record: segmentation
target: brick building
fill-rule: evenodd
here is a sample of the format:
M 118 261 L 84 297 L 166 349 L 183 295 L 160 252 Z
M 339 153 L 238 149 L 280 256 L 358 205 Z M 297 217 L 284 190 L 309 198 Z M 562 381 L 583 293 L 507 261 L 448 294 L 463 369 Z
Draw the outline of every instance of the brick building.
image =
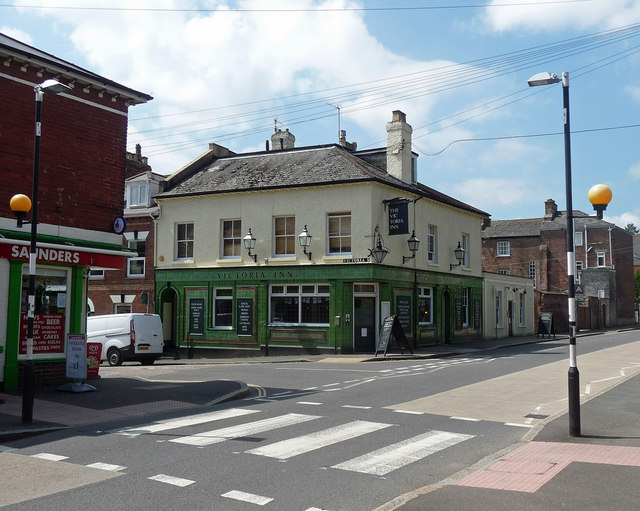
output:
M 558 210 L 555 202 L 551 198 L 545 202 L 545 215 L 540 218 L 493 221 L 490 226 L 483 230 L 482 251 L 483 271 L 527 277 L 533 279 L 536 292 L 535 308 L 536 316 L 542 311 L 553 312 L 556 331 L 568 330 L 567 308 L 566 214 Z M 579 328 L 600 328 L 634 322 L 633 257 L 633 236 L 615 225 L 580 211 L 574 211 L 574 218 L 576 274 Z
M 127 153 L 124 195 L 125 199 L 124 217 L 126 221 L 126 228 L 123 234 L 123 242 L 128 248 L 137 252 L 137 256 L 129 258 L 125 269 L 113 270 L 95 267 L 91 268 L 89 275 L 89 301 L 90 313 L 95 315 L 135 312 L 154 312 L 154 272 L 153 249 L 155 236 L 154 229 L 154 219 L 158 214 L 159 209 L 153 197 L 159 190 L 159 184 L 165 177 L 152 172 L 146 157 L 142 156 L 139 144 L 135 153 Z
M 29 278 L 30 226 L 18 228 L 9 204 L 13 195 L 21 193 L 31 197 L 34 165 L 34 124 L 36 105 L 34 88 L 52 78 L 70 88 L 58 95 L 46 94 L 42 106 L 39 164 L 38 223 L 33 356 L 37 386 L 55 384 L 65 380 L 67 334 L 82 334 L 86 329 L 87 275 L 90 267 L 124 268 L 129 252 L 123 250 L 121 239 L 112 229 L 113 220 L 122 214 L 128 108 L 152 100 L 151 96 L 134 90 L 4 35 L 0 34 L 0 130 L 0 301 L 0 386 L 6 390 L 16 390 L 21 382 L 20 374 L 26 357 L 27 292 Z

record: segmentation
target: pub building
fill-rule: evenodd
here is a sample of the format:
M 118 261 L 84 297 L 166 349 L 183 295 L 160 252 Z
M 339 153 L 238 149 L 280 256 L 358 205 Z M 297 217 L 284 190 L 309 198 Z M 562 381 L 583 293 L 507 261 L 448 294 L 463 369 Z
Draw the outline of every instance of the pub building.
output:
M 481 229 L 489 214 L 417 182 L 417 155 L 411 151 L 411 128 L 402 112 L 394 110 L 392 121 L 387 124 L 387 147 L 358 151 L 342 131 L 339 144 L 296 148 L 292 132 L 277 130 L 264 152 L 236 154 L 213 143 L 205 154 L 166 178 L 155 198 L 159 206 L 156 222 L 155 270 L 157 311 L 162 315 L 167 345 L 190 356 L 201 350 L 243 350 L 248 353 L 306 352 L 327 353 L 374 353 L 385 317 L 397 315 L 410 347 L 483 338 L 483 282 L 481 264 Z

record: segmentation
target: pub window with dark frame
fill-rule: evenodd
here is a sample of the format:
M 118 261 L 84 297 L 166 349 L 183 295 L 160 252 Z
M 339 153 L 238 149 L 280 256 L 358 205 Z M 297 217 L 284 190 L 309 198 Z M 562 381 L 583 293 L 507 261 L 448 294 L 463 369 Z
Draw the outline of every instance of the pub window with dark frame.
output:
M 420 287 L 419 290 L 419 324 L 433 324 L 433 289 L 429 287 Z
M 462 327 L 469 327 L 469 306 L 470 288 L 462 288 Z
M 270 324 L 319 325 L 329 325 L 329 285 L 317 284 L 288 284 L 286 285 L 270 285 Z
M 213 313 L 211 314 L 212 320 L 212 328 L 223 329 L 231 329 L 233 325 L 233 288 L 215 288 L 212 292 Z

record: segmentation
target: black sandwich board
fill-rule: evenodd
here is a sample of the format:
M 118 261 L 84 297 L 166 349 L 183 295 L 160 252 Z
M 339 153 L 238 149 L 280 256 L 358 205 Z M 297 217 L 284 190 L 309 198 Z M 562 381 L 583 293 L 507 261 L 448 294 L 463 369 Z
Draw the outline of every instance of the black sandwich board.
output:
M 539 318 L 538 329 L 537 327 L 536 338 L 540 335 L 544 336 L 548 335 L 550 338 L 552 334 L 555 339 L 555 331 L 553 323 L 553 316 L 551 312 L 541 312 Z
M 403 329 L 400 323 L 398 316 L 387 316 L 384 321 L 380 333 L 378 343 L 376 348 L 375 357 L 381 351 L 386 357 L 386 354 L 391 336 L 395 339 L 396 343 L 400 349 L 403 355 L 406 348 L 413 356 L 413 354 Z

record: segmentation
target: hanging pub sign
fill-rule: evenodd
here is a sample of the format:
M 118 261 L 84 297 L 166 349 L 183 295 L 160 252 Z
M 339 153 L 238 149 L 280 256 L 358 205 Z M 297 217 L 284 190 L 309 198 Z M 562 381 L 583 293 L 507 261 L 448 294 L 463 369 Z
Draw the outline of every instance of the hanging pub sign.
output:
M 408 212 L 408 201 L 399 201 L 397 202 L 393 202 L 389 204 L 389 235 L 409 234 Z

